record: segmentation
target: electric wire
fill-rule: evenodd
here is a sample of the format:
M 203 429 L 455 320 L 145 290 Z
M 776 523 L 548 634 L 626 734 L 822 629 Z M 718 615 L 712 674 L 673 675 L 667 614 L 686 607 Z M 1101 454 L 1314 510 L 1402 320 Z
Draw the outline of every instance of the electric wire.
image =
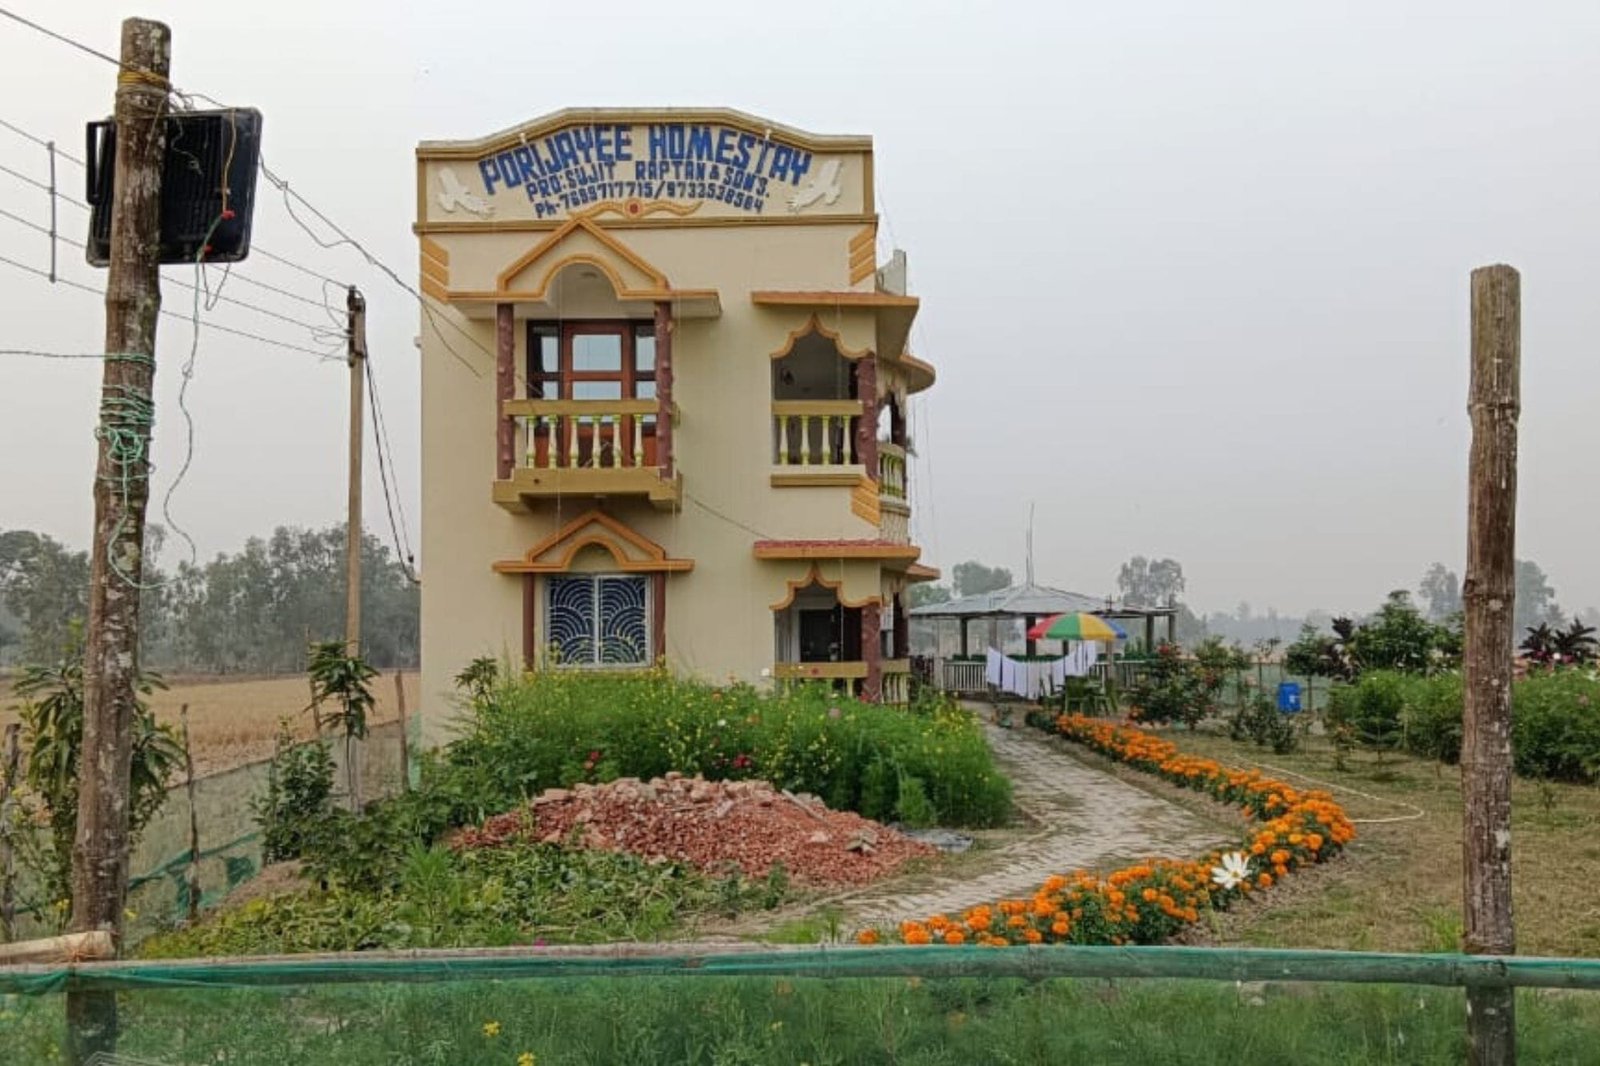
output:
M 324 360 L 329 357 L 329 352 L 269 337 L 202 319 L 199 324 L 205 328 L 256 341 L 263 344 L 314 356 Z M 0 254 L 0 264 L 4 264 L 50 282 L 48 272 Z M 52 283 L 104 298 L 103 290 L 68 278 L 58 277 Z M 160 314 L 186 322 L 190 321 L 189 316 L 162 308 Z
M 378 460 L 380 477 L 391 536 L 398 561 L 413 584 L 421 584 L 414 570 L 414 559 L 405 525 L 403 505 L 398 498 L 398 485 L 392 492 L 390 468 L 394 465 L 371 359 L 363 359 L 368 395 L 368 403 L 374 427 L 374 450 Z M 400 517 L 396 519 L 397 509 Z
M 330 332 L 326 327 L 316 323 L 309 323 L 235 297 L 222 297 L 219 290 L 215 298 L 208 295 L 206 308 L 211 309 L 221 302 L 229 303 L 307 330 L 315 337 L 324 336 Z M 46 236 L 51 236 L 76 249 L 84 250 L 85 244 L 72 238 L 56 233 L 41 225 L 6 209 L 0 207 L 0 216 L 24 226 Z M 197 286 L 175 278 L 164 278 L 164 283 L 193 291 Z M 307 299 L 308 303 L 315 305 L 315 301 Z M 238 280 L 247 280 L 241 274 Z

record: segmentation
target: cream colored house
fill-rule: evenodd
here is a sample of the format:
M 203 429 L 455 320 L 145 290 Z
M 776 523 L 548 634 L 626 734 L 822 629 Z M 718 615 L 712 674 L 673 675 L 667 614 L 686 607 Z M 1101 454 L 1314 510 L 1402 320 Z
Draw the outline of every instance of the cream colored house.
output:
M 665 660 L 674 670 L 711 679 L 831 678 L 871 700 L 903 701 L 908 671 L 907 582 L 931 578 L 908 534 L 906 411 L 910 396 L 932 385 L 935 373 L 906 347 L 918 300 L 904 292 L 904 256 L 879 269 L 870 138 L 812 135 L 729 110 L 566 110 L 476 141 L 423 143 L 417 150 L 417 219 L 425 309 L 422 322 L 423 688 L 434 736 L 454 674 L 475 656 L 512 654 L 538 669 L 617 669 Z

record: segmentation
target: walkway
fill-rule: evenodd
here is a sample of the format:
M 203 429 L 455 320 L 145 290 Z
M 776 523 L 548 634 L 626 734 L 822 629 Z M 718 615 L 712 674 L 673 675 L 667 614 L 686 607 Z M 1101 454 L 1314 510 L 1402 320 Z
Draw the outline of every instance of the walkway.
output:
M 1189 858 L 1236 838 L 1221 828 L 1186 809 L 1071 758 L 1062 744 L 1020 724 L 1013 729 L 986 726 L 992 751 L 1012 780 L 1016 805 L 1036 820 L 1037 827 L 991 851 L 975 851 L 952 861 L 966 860 L 971 873 L 956 872 L 931 879 L 924 884 L 876 885 L 834 902 L 844 909 L 850 925 L 886 924 L 913 917 L 956 912 L 976 904 L 1009 897 L 1026 897 L 1050 875 L 1084 869 L 1103 872 L 1150 857 Z

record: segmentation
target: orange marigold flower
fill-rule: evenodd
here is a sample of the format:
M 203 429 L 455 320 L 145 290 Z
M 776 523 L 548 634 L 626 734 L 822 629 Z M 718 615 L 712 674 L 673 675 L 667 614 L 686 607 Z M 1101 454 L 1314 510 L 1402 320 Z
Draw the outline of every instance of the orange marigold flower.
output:
M 958 945 L 964 943 L 966 938 L 964 933 L 959 928 L 949 928 L 943 935 L 943 939 L 946 944 L 953 945 Z
M 1069 931 L 1069 925 L 1066 921 L 1058 920 L 1052 924 L 1051 929 L 1052 933 L 1059 937 L 1065 937 Z
M 864 945 L 871 945 L 879 943 L 879 932 L 875 929 L 869 928 L 861 931 L 857 936 L 857 943 Z
M 1029 928 L 1024 932 L 1023 936 L 1026 941 L 1031 944 L 1039 943 L 1043 939 L 1042 935 L 1037 929 Z
M 1159 894 L 1154 888 L 1145 888 L 1141 894 L 1142 899 L 1149 904 L 1157 901 Z
M 1258 876 L 1257 883 L 1261 888 L 1269 888 L 1273 883 L 1273 879 L 1271 875 L 1266 872 L 1263 872 Z

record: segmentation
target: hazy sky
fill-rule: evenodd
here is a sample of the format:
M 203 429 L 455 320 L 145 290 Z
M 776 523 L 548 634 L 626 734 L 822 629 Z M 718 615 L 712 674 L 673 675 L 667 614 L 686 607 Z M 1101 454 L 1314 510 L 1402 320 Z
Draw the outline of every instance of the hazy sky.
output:
M 934 566 L 974 556 L 1020 569 L 1030 503 L 1039 579 L 1096 595 L 1112 590 L 1117 564 L 1134 552 L 1179 558 L 1197 608 L 1364 609 L 1438 559 L 1461 568 L 1466 518 L 1468 271 L 1505 261 L 1524 273 L 1524 379 L 1518 553 L 1542 563 L 1567 608 L 1600 603 L 1595 457 L 1600 449 L 1600 4 L 1431 0 L 1342 3 L 810 3 L 753 9 L 679 3 L 405 5 L 284 0 L 270 4 L 0 0 L 1 4 L 114 54 L 120 17 L 135 12 L 172 25 L 176 85 L 263 111 L 268 165 L 410 280 L 415 274 L 413 145 L 420 139 L 475 137 L 568 105 L 732 106 L 818 133 L 872 134 L 885 241 L 906 248 L 923 307 L 913 345 L 940 373 L 914 414 L 913 531 Z M 203 331 L 189 394 L 197 446 L 172 514 L 210 556 L 278 523 L 324 524 L 342 515 L 346 397 L 344 365 Z M 98 366 L 0 356 L 0 527 L 37 527 L 80 546 L 88 541 Z M 262 184 L 258 245 L 362 287 L 413 540 L 418 513 L 417 306 L 350 249 L 319 249 Z M 114 68 L 0 19 L 0 117 L 82 152 L 82 123 L 109 110 Z M 0 348 L 100 349 L 100 303 L 0 265 Z M 161 325 L 156 493 L 164 492 L 184 458 L 177 392 L 191 337 L 186 322 Z M 221 304 L 208 319 L 309 346 L 311 330 Z M 0 255 L 45 267 L 47 240 L 0 216 Z M 223 291 L 314 325 L 324 311 L 234 280 Z M 256 256 L 239 273 L 320 300 L 319 282 Z M 4 209 L 47 224 L 47 196 L 0 173 Z M 0 164 L 43 178 L 44 151 L 0 128 Z M 67 248 L 62 273 L 93 284 L 102 277 Z M 369 459 L 367 522 L 383 522 L 375 466 Z M 85 216 L 63 205 L 62 231 L 81 239 Z M 169 285 L 164 306 L 188 314 L 189 293 Z M 63 163 L 61 182 L 81 197 L 81 170 Z

